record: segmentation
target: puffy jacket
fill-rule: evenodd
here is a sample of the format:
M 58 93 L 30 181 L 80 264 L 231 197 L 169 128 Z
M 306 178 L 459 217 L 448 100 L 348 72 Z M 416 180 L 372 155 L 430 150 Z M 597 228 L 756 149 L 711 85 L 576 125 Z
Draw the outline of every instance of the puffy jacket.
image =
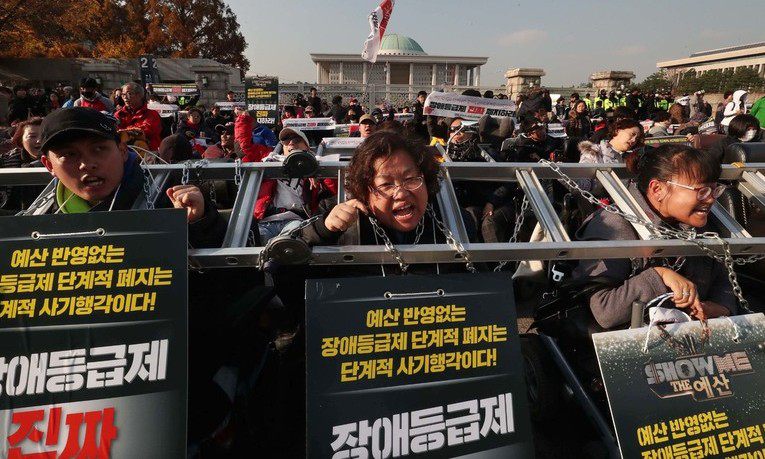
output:
M 141 108 L 134 110 L 130 109 L 127 105 L 119 109 L 114 115 L 119 122 L 118 128 L 121 130 L 132 129 L 138 129 L 144 132 L 149 144 L 150 149 L 154 151 L 158 151 L 162 138 L 162 121 L 157 111 L 148 108 L 145 103 Z
M 744 90 L 738 90 L 733 93 L 733 97 L 732 102 L 729 102 L 725 107 L 723 113 L 724 117 L 721 123 L 724 126 L 728 126 L 734 117 L 739 113 L 740 109 L 744 114 L 746 110 L 745 105 L 745 99 L 748 94 L 748 92 Z
M 256 144 L 260 144 L 270 148 L 275 148 L 278 142 L 277 138 L 273 131 L 267 126 L 262 124 L 258 124 L 258 126 L 253 129 L 252 141 Z
M 580 163 L 592 163 L 607 164 L 624 163 L 623 153 L 613 148 L 607 140 L 603 140 L 597 144 L 587 141 L 579 142 L 578 147 L 580 154 Z M 597 180 L 593 179 L 581 179 L 576 181 L 580 187 L 585 190 L 590 191 L 597 185 Z

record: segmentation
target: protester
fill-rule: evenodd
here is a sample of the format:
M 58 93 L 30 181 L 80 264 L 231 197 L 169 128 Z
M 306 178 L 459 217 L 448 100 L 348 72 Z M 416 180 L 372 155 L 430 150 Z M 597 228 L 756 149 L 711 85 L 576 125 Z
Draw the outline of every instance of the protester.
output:
M 350 135 L 350 137 L 357 137 L 366 138 L 374 132 L 377 124 L 375 120 L 370 114 L 365 114 L 360 117 L 359 123 L 359 129 L 355 132 Z
M 634 150 L 642 146 L 644 137 L 644 130 L 641 124 L 633 119 L 628 118 L 617 121 L 610 126 L 608 140 L 603 140 L 597 144 L 588 141 L 580 142 L 578 146 L 580 153 L 580 163 L 591 163 L 604 164 L 625 163 L 627 156 L 634 155 Z M 588 191 L 592 191 L 598 182 L 594 179 L 583 179 L 578 181 L 581 188 Z
M 207 129 L 205 125 L 202 112 L 199 108 L 194 107 L 188 110 L 187 117 L 179 120 L 177 131 L 186 135 L 190 138 L 202 138 L 213 137 L 213 135 L 208 136 Z
M 119 123 L 118 125 L 119 131 L 137 132 L 143 135 L 148 143 L 149 149 L 156 151 L 159 147 L 161 141 L 162 123 L 160 116 L 156 111 L 148 108 L 146 100 L 145 91 L 142 86 L 133 82 L 123 84 L 122 91 L 122 95 L 125 105 L 114 114 Z
M 290 178 L 268 180 L 264 181 L 259 192 L 254 211 L 254 216 L 257 221 L 261 244 L 265 245 L 271 239 L 279 234 L 289 223 L 304 220 L 311 216 L 318 207 L 320 200 L 337 193 L 337 181 L 332 179 L 319 180 L 303 178 Z M 251 142 L 253 121 L 249 113 L 243 112 L 236 117 L 235 138 L 244 153 L 244 162 L 261 161 L 282 161 L 296 151 L 310 151 L 306 135 L 300 130 L 287 127 L 281 130 L 279 136 L 282 146 L 281 155 L 268 154 L 261 145 L 256 145 Z
M 26 120 L 32 116 L 42 116 L 45 114 L 36 112 L 35 102 L 28 94 L 28 87 L 20 85 L 13 88 L 14 97 L 11 100 L 9 107 L 8 121 L 11 125 Z
M 672 104 L 669 110 L 670 118 L 670 124 L 675 127 L 672 133 L 674 135 L 698 134 L 698 123 L 689 121 L 688 112 L 686 109 L 689 103 L 689 100 L 684 100 L 681 97 L 678 102 Z M 687 105 L 683 105 L 684 102 Z
M 361 117 L 364 113 L 356 98 L 351 98 L 349 101 L 349 105 L 345 121 L 351 123 L 358 123 Z
M 40 126 L 43 118 L 34 117 L 27 120 L 19 122 L 16 126 L 12 140 L 13 149 L 0 156 L 0 168 L 41 167 L 40 157 L 41 151 Z M 6 187 L 0 186 L 0 215 L 13 215 L 29 206 L 34 200 L 41 190 L 39 186 L 24 186 Z
M 332 98 L 331 118 L 338 124 L 345 123 L 346 118 L 348 114 L 347 108 L 343 107 L 342 102 L 342 96 L 337 95 Z
M 304 109 L 304 114 L 305 118 L 314 118 L 315 116 L 315 112 L 313 106 L 309 105 Z
M 654 123 L 648 132 L 648 136 L 654 137 L 669 136 L 668 129 L 671 123 L 671 117 L 669 113 L 665 111 L 659 111 L 654 114 L 653 119 Z
M 744 90 L 738 90 L 733 92 L 731 100 L 727 102 L 723 111 L 723 119 L 720 123 L 725 133 L 727 133 L 728 127 L 733 118 L 737 115 L 746 113 L 746 99 L 748 95 L 748 92 Z
M 691 103 L 691 110 L 690 119 L 700 123 L 705 121 L 712 116 L 712 109 L 711 105 L 704 100 L 705 91 L 701 90 L 694 93 L 695 97 Z
M 48 113 L 54 110 L 60 109 L 61 107 L 61 102 L 59 96 L 57 92 L 54 91 L 49 94 L 49 97 L 47 111 Z
M 213 143 L 217 143 L 220 139 L 219 135 L 216 129 L 217 125 L 224 125 L 231 120 L 221 113 L 221 108 L 217 105 L 213 105 L 208 113 L 204 117 L 204 131 L 207 137 L 211 139 Z
M 610 127 L 617 122 L 624 119 L 634 119 L 635 114 L 625 107 L 617 107 L 615 110 L 606 111 L 605 116 L 603 121 L 593 128 L 594 131 L 590 141 L 598 145 L 602 140 L 607 139 L 610 132 Z
M 102 95 L 98 90 L 98 84 L 94 78 L 83 78 L 80 83 L 80 98 L 73 103 L 73 106 L 91 108 L 99 111 L 103 111 L 111 113 L 115 111 L 115 106 L 110 99 Z
M 124 107 L 125 103 L 122 97 L 122 92 L 121 88 L 116 88 L 112 93 L 112 95 L 110 99 L 114 105 L 115 109 L 118 109 Z
M 234 136 L 235 123 L 229 122 L 224 125 L 222 124 L 215 127 L 216 132 L 220 140 L 218 143 L 208 146 L 202 156 L 203 158 L 210 159 L 236 159 L 236 152 Z
M 74 107 L 70 109 L 57 111 L 46 117 L 41 124 L 41 162 L 53 176 L 56 186 L 38 199 L 40 206 L 27 209 L 26 214 L 65 213 L 80 213 L 96 211 L 129 210 L 144 189 L 144 177 L 138 155 L 123 144 L 118 143 L 119 135 L 113 119 L 93 109 L 82 107 Z M 189 241 L 196 247 L 219 247 L 226 230 L 226 221 L 220 217 L 214 206 L 207 202 L 198 188 L 192 185 L 182 185 L 169 188 L 165 191 L 170 206 L 186 210 L 189 227 Z
M 719 133 L 725 133 L 725 127 L 723 127 L 722 122 L 725 117 L 724 113 L 727 106 L 732 100 L 733 92 L 731 91 L 726 91 L 723 95 L 723 101 L 717 104 L 715 111 L 715 125 Z
M 574 273 L 575 279 L 593 276 L 606 277 L 614 282 L 614 287 L 601 289 L 590 297 L 589 306 L 598 324 L 607 330 L 630 322 L 633 301 L 646 303 L 667 292 L 673 292 L 672 300 L 676 306 L 699 320 L 729 315 L 737 312 L 736 302 L 724 266 L 709 257 L 687 257 L 678 268 L 669 268 L 678 261 L 656 258 L 581 260 Z M 677 145 L 664 145 L 643 156 L 631 169 L 637 176 L 637 180 L 629 185 L 630 194 L 654 225 L 697 229 L 703 233 L 712 205 L 725 187 L 717 183 L 721 171 L 719 162 L 709 154 L 689 147 Z M 587 219 L 576 235 L 579 241 L 608 241 L 638 239 L 636 232 L 630 223 L 622 217 L 605 210 L 599 210 Z
M 520 129 L 521 133 L 509 149 L 501 152 L 502 160 L 510 162 L 536 162 L 541 159 L 554 160 L 563 153 L 563 143 L 559 140 L 547 135 L 547 129 L 545 124 L 540 122 L 535 118 L 528 118 L 521 120 Z
M 310 87 L 310 94 L 307 100 L 309 106 L 313 107 L 313 112 L 318 115 L 323 113 L 324 111 L 321 98 L 318 95 L 318 90 L 314 87 Z
M 726 148 L 734 143 L 758 142 L 762 141 L 762 137 L 759 120 L 750 114 L 738 114 L 729 122 L 727 134 L 709 148 L 709 153 L 722 164 Z
M 586 103 L 582 100 L 577 100 L 571 110 L 570 110 L 565 129 L 567 136 L 571 139 L 584 139 L 589 138 L 592 130 L 589 114 Z
M 486 242 L 497 242 L 504 237 L 514 214 L 512 199 L 512 189 L 508 185 L 490 182 L 476 181 L 458 181 L 453 186 L 458 203 L 472 218 L 472 223 L 476 228 L 480 228 L 480 232 Z M 478 143 L 478 133 L 475 129 L 477 125 L 470 127 L 463 124 L 465 120 L 457 118 L 450 123 L 450 136 L 447 146 L 447 153 L 451 161 L 458 162 L 486 162 Z
M 321 217 L 301 231 L 302 238 L 311 245 L 380 245 L 384 243 L 375 231 L 372 221 L 376 223 L 393 244 L 443 243 L 444 237 L 436 229 L 434 220 L 426 213 L 429 203 L 437 214 L 436 195 L 439 188 L 439 169 L 434 157 L 420 146 L 395 133 L 388 131 L 380 131 L 371 135 L 356 151 L 346 172 L 346 190 L 354 198 L 340 204 L 325 200 L 319 210 Z M 354 273 L 362 274 L 372 272 L 380 273 L 380 266 L 375 266 L 365 270 L 354 267 Z M 415 271 L 436 271 L 433 267 L 419 265 L 411 267 Z M 400 272 L 400 266 L 384 267 L 384 272 Z M 442 272 L 455 267 L 443 265 Z M 469 237 L 476 232 L 471 227 Z

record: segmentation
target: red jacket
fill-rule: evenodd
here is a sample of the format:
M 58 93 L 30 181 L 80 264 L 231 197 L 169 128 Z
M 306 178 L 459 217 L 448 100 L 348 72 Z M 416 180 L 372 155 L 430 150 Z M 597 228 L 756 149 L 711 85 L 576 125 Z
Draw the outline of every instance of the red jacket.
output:
M 149 110 L 145 104 L 137 110 L 132 110 L 126 105 L 117 110 L 114 115 L 119 121 L 118 129 L 122 130 L 129 129 L 138 129 L 144 132 L 149 144 L 150 149 L 154 151 L 158 151 L 162 138 L 162 122 L 158 113 L 154 110 L 150 109 Z
M 235 120 L 235 141 L 239 143 L 241 149 L 244 153 L 243 162 L 260 162 L 272 151 L 268 147 L 252 143 L 252 135 L 254 120 L 249 114 L 242 114 Z M 322 193 L 337 195 L 337 179 L 327 179 L 319 180 L 319 186 L 314 188 L 310 187 L 309 179 L 304 179 L 304 190 L 310 190 L 310 195 L 306 196 L 306 204 L 310 206 L 311 212 L 315 212 L 318 207 Z M 273 200 L 277 183 L 273 178 L 262 182 L 254 210 L 254 218 L 258 220 L 264 218 Z

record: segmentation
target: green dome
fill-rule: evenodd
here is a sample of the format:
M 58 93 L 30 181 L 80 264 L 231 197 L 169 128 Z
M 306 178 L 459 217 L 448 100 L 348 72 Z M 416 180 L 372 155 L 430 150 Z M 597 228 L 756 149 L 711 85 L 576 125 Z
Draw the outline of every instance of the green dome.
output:
M 381 48 L 379 54 L 384 55 L 426 55 L 426 54 L 420 45 L 414 40 L 412 38 L 396 34 L 385 34 L 381 43 Z

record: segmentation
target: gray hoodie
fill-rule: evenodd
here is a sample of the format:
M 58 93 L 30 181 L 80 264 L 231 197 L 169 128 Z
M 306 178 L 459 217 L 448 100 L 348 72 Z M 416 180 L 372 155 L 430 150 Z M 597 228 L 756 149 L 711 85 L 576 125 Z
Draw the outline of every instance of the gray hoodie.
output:
M 670 291 L 664 284 L 654 266 L 662 266 L 663 259 L 604 259 L 600 260 L 581 260 L 573 274 L 573 278 L 581 278 L 589 276 L 604 276 L 623 282 L 619 287 L 597 291 L 590 299 L 590 308 L 598 324 L 605 328 L 613 328 L 629 322 L 631 317 L 631 304 L 636 300 L 646 303 L 660 295 Z M 737 304 L 724 267 L 718 262 L 706 256 L 687 257 L 682 267 L 677 272 L 695 284 L 701 301 L 713 301 L 726 307 L 734 314 L 737 312 Z M 632 225 L 619 215 L 600 210 L 588 217 L 576 234 L 577 240 L 594 241 L 627 240 L 639 239 Z M 629 191 L 654 225 L 663 224 L 661 219 L 651 208 L 634 184 L 629 184 Z

